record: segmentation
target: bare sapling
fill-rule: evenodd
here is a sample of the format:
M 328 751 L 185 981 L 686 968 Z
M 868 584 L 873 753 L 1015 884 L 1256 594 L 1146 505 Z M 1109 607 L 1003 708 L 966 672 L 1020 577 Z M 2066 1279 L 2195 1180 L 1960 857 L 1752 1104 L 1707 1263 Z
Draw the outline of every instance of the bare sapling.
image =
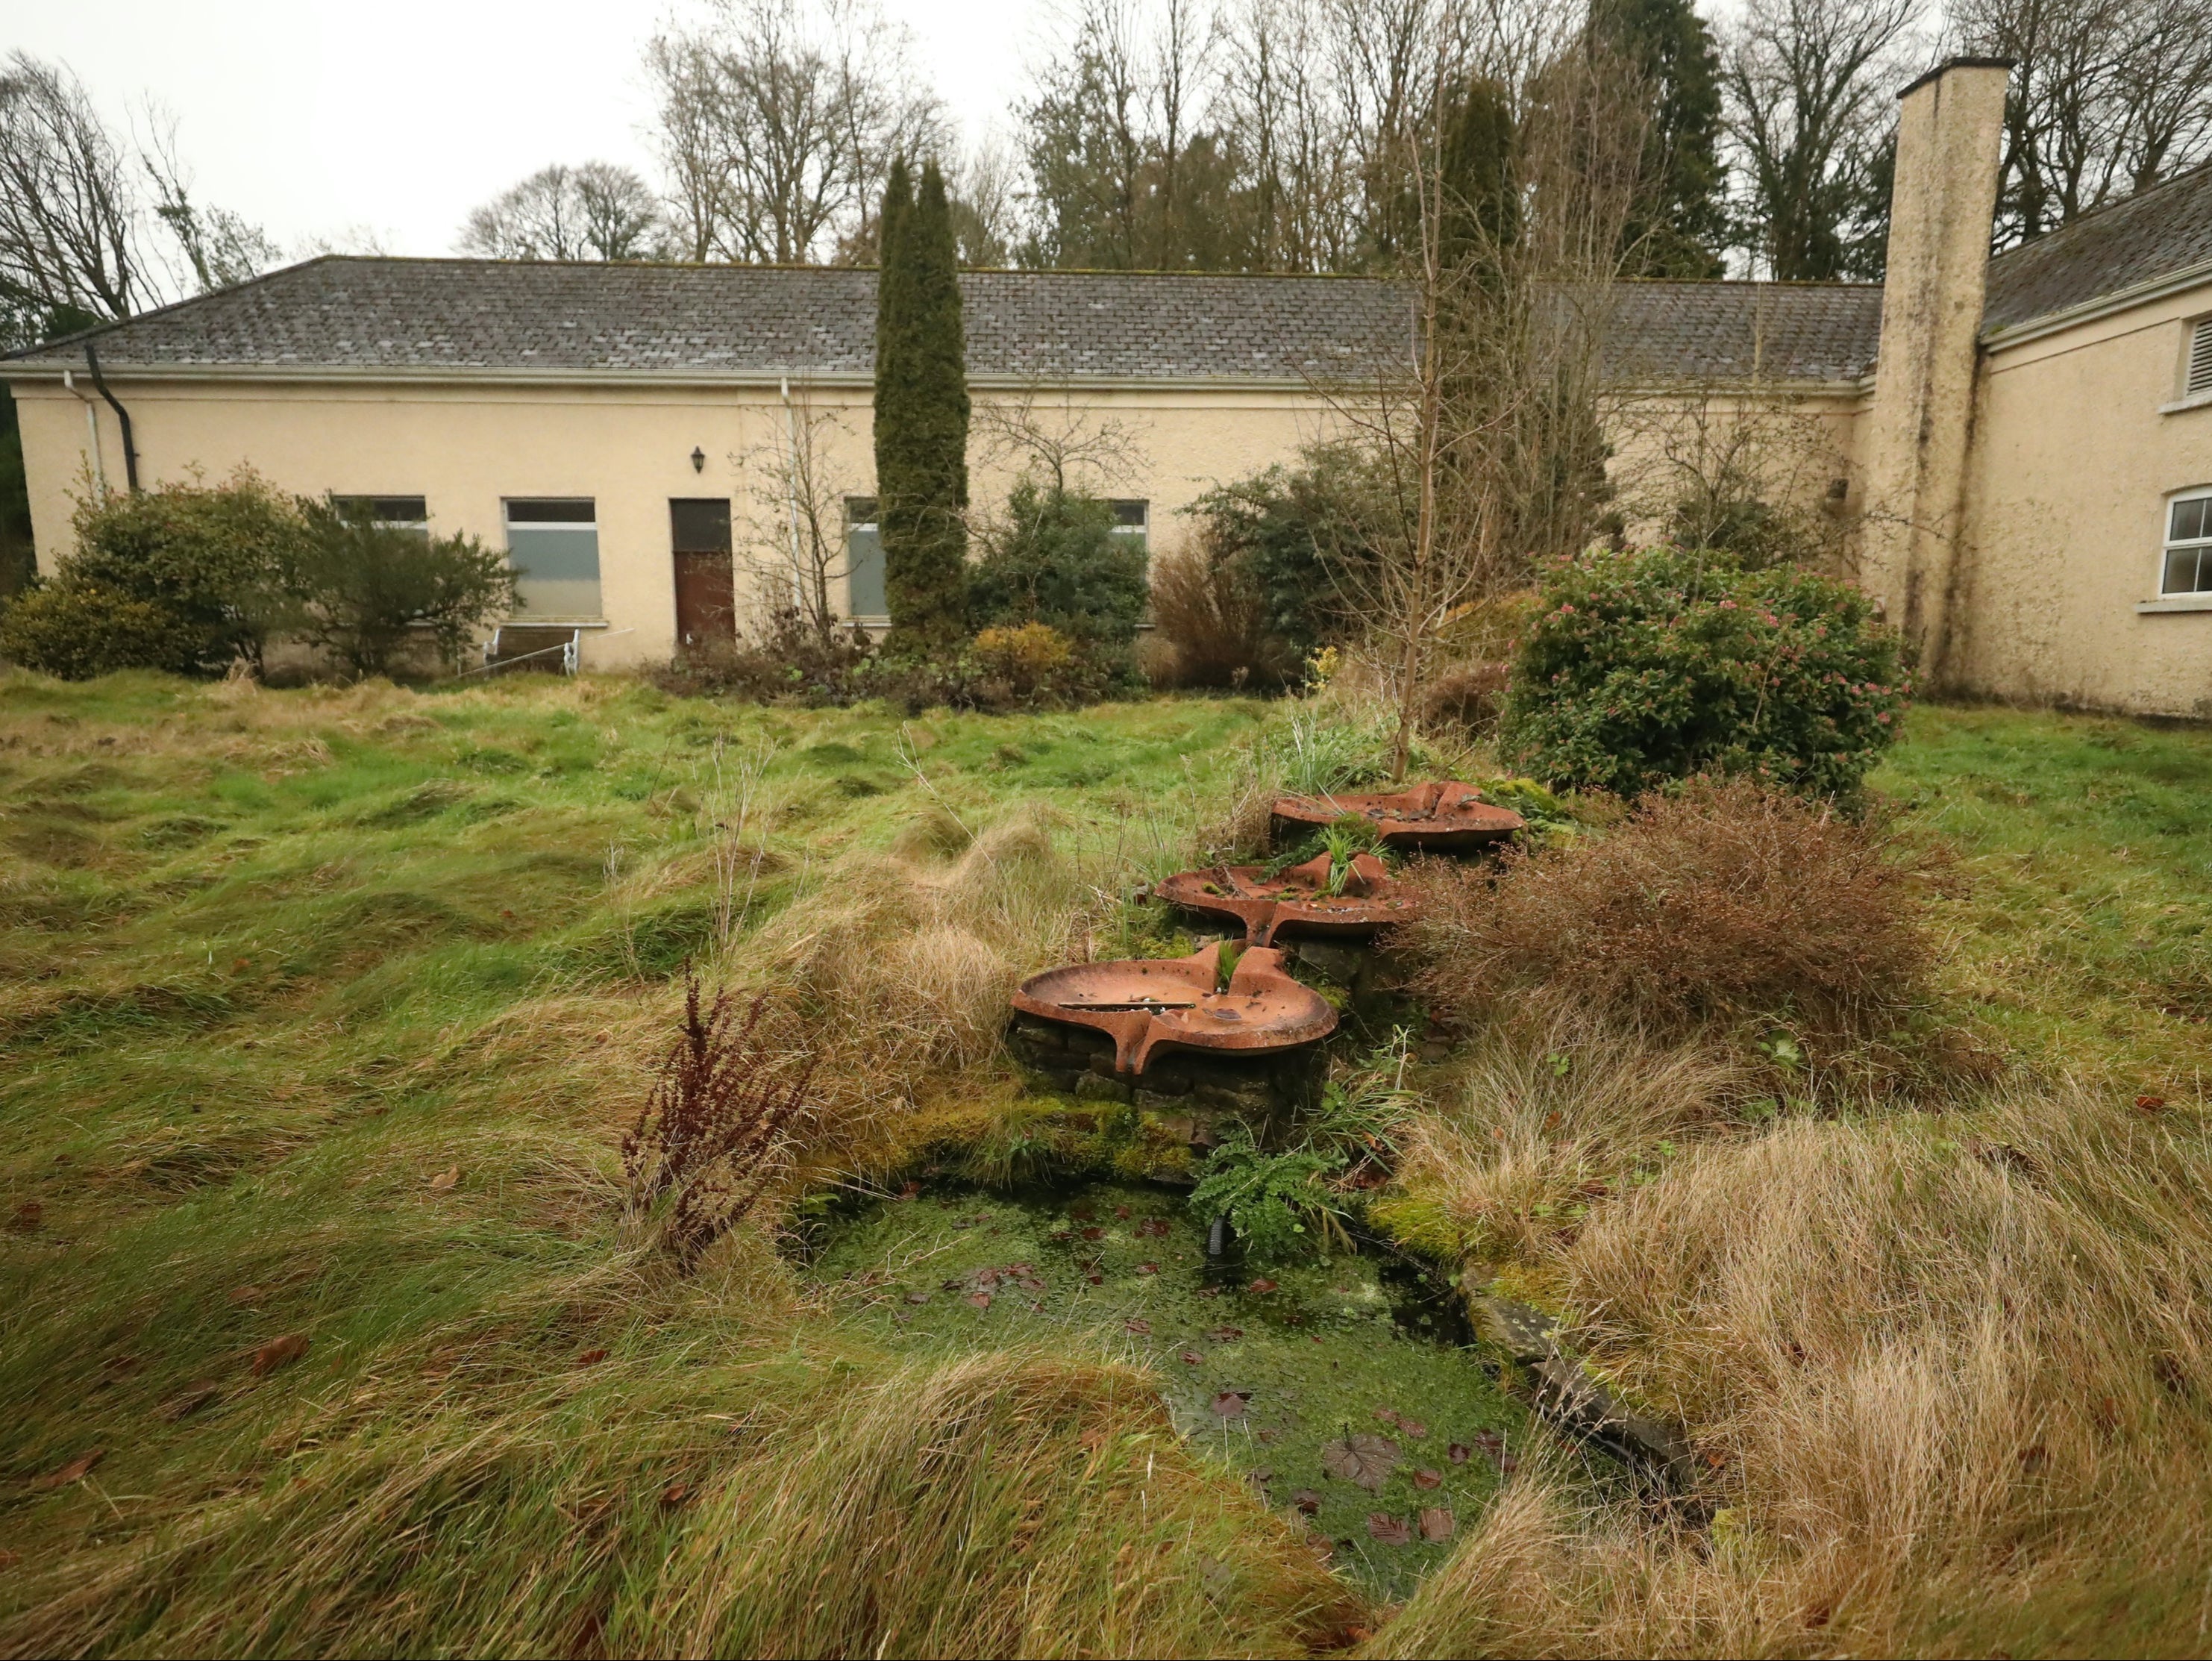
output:
M 779 613 L 795 619 L 801 631 L 826 647 L 846 622 L 846 586 L 852 575 L 847 520 L 852 481 L 840 458 L 865 451 L 842 409 L 817 407 L 805 382 L 791 382 L 785 387 L 780 434 L 743 457 L 756 484 L 752 491 L 751 534 L 744 559 L 752 578 L 751 590 L 773 622 Z
M 1320 387 L 1335 421 L 1367 461 L 1367 481 L 1322 551 L 1339 611 L 1363 631 L 1396 712 L 1390 776 L 1403 779 L 1446 626 L 1468 606 L 1523 581 L 1534 562 L 1585 545 L 1604 493 L 1604 446 L 1596 413 L 1601 352 L 1642 153 L 1644 100 L 1636 75 L 1582 29 L 1567 29 L 1553 40 L 1500 40 L 1470 53 L 1439 52 L 1417 120 L 1401 134 L 1401 173 L 1418 206 L 1404 246 L 1416 337 L 1407 359 L 1376 366 L 1367 377 Z M 1469 61 L 1501 66 L 1495 75 L 1465 70 Z
M 785 1164 L 793 1132 L 811 1113 L 809 1093 L 815 1059 L 779 1053 L 770 1043 L 770 1004 L 766 994 L 756 994 L 744 1005 L 726 988 L 704 1006 L 697 975 L 687 972 L 682 1031 L 665 1058 L 648 1101 L 620 1144 L 633 1219 L 646 1220 L 667 1205 L 658 1238 L 685 1275 L 695 1270 L 707 1250 L 752 1211 Z

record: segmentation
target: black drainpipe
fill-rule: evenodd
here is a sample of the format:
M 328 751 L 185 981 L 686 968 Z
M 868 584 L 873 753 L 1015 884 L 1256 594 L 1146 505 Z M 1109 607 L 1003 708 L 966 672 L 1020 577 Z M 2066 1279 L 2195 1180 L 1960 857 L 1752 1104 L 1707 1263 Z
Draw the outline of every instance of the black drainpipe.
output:
M 139 494 L 140 489 L 131 417 L 106 385 L 100 368 L 94 346 L 88 340 L 84 347 L 90 377 L 100 395 L 114 411 L 118 420 L 124 449 L 127 482 L 131 494 Z

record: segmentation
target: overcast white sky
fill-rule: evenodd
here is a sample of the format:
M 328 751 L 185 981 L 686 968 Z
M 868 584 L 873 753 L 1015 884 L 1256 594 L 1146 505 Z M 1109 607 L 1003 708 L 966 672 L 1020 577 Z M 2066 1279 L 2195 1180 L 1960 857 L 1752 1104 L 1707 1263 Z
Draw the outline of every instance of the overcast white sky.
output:
M 651 111 L 640 64 L 643 45 L 667 18 L 693 14 L 665 0 L 538 0 L 528 4 L 454 0 L 3 0 L 0 45 L 67 64 L 118 121 L 150 94 L 178 119 L 179 149 L 194 171 L 199 198 L 258 222 L 289 252 L 307 240 L 367 228 L 393 253 L 446 253 L 469 209 L 527 173 L 554 161 L 617 160 L 653 176 L 643 133 Z M 927 72 L 974 138 L 1018 95 L 1023 65 L 1045 47 L 1046 0 L 883 0 L 883 9 L 915 32 Z

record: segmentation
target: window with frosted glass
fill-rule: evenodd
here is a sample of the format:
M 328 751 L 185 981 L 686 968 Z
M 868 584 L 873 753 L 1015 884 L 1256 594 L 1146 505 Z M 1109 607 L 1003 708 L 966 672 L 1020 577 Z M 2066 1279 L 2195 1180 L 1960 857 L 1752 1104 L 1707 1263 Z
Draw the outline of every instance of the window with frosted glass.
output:
M 877 518 L 878 509 L 875 498 L 847 498 L 845 504 L 847 567 L 848 574 L 848 605 L 850 617 L 866 622 L 884 622 L 888 617 L 884 557 Z
M 2212 492 L 2174 500 L 2169 506 L 2161 593 L 2167 596 L 2212 592 Z
M 505 505 L 509 563 L 516 571 L 524 608 L 521 616 L 531 621 L 563 619 L 592 620 L 601 617 L 599 536 L 594 499 L 509 499 Z

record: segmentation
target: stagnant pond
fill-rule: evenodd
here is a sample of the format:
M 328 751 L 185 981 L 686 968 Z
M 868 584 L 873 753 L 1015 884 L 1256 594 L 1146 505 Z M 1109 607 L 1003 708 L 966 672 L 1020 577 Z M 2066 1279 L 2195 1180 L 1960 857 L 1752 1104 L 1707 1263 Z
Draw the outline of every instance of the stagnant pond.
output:
M 1103 1182 L 1026 1194 L 939 1189 L 869 1203 L 829 1225 L 808 1273 L 832 1291 L 843 1315 L 890 1346 L 974 1351 L 1042 1338 L 1064 1350 L 1150 1361 L 1164 1381 L 1164 1396 L 1177 1428 L 1243 1472 L 1274 1506 L 1303 1514 L 1332 1546 L 1334 1565 L 1385 1597 L 1401 1597 L 1452 1550 L 1513 1464 L 1529 1420 L 1467 1347 L 1444 1292 L 1386 1254 L 1340 1252 L 1327 1262 L 1254 1267 L 1206 1258 L 1206 1236 L 1178 1191 Z

